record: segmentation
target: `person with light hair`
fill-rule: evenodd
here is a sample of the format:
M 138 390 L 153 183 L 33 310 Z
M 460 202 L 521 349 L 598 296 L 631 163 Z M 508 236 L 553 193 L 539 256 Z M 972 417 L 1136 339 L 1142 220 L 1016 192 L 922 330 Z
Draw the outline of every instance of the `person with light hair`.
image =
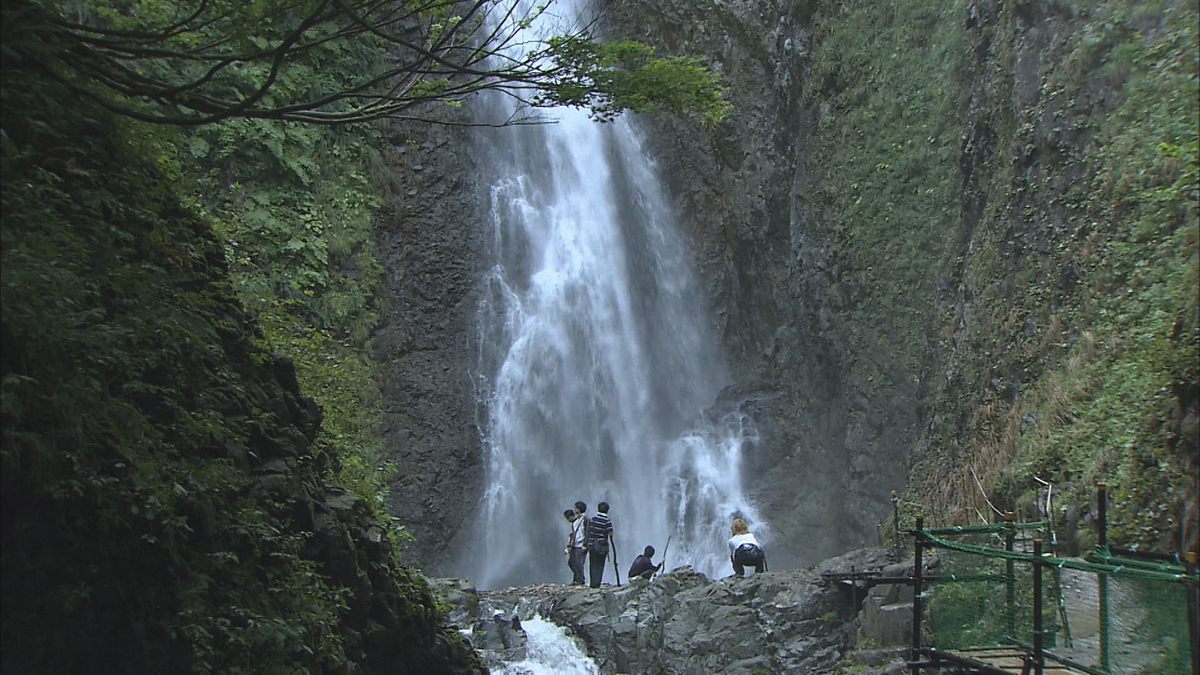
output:
M 750 531 L 746 522 L 742 517 L 736 517 L 732 522 L 731 529 L 732 537 L 727 541 L 735 577 L 740 578 L 744 577 L 746 566 L 753 566 L 756 574 L 767 571 L 765 552 L 762 546 Z

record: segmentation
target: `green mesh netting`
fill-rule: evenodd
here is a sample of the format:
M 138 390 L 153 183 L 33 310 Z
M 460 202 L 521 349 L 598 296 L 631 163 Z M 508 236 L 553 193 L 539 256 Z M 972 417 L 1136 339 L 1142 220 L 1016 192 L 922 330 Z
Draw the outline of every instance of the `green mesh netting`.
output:
M 1188 638 L 1186 579 L 1183 568 L 1170 564 L 1124 559 L 1093 552 L 1087 559 L 1043 557 L 1042 578 L 1043 648 L 1055 659 L 1098 674 L 1121 675 L 1189 675 L 1192 671 Z M 1006 531 L 1003 525 L 925 530 L 926 539 L 937 547 L 925 551 L 926 559 L 935 558 L 934 580 L 926 583 L 923 642 L 946 652 L 976 647 L 1033 643 L 1033 534 L 1026 528 Z

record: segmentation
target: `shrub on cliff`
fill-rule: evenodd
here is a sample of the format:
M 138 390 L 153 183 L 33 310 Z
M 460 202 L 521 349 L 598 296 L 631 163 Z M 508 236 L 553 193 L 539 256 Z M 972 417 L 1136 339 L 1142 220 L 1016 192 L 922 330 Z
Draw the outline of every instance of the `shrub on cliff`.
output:
M 322 417 L 317 406 L 300 392 L 291 363 L 254 346 L 255 325 L 234 297 L 220 246 L 205 223 L 187 208 L 152 160 L 143 134 L 43 77 L 31 62 L 56 46 L 32 34 L 20 34 L 6 5 L 1 95 L 5 109 L 2 136 L 0 332 L 0 497 L 3 501 L 3 583 L 0 664 L 5 672 L 327 672 L 357 665 L 365 672 L 462 672 L 477 668 L 471 652 L 442 622 L 422 581 L 394 563 L 361 501 L 320 480 L 324 458 L 311 444 Z

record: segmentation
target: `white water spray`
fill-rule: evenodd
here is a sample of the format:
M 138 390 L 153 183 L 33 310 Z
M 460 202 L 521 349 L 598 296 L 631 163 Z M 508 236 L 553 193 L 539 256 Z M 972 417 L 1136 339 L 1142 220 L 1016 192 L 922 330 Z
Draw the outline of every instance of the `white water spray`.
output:
M 600 671 L 594 662 L 588 658 L 579 644 L 564 629 L 538 616 L 522 621 L 522 628 L 527 638 L 526 647 L 526 658 L 519 662 L 506 664 L 504 668 L 498 671 L 498 675 L 598 675 Z
M 599 501 L 609 501 L 616 534 L 617 569 L 623 577 L 634 556 L 653 544 L 661 557 L 669 537 L 668 569 L 687 564 L 713 577 L 730 574 L 726 544 L 732 515 L 743 515 L 761 537 L 767 528 L 743 494 L 740 457 L 745 444 L 758 441 L 748 421 L 733 413 L 717 420 L 705 416 L 727 379 L 710 332 L 710 318 L 675 219 L 636 129 L 626 117 L 602 126 L 577 109 L 549 111 L 556 124 L 489 131 L 494 176 L 489 193 L 496 260 L 487 276 L 479 313 L 480 355 L 477 379 L 485 412 L 486 488 L 473 547 L 463 558 L 464 571 L 481 589 L 570 580 L 563 549 L 568 526 L 561 513 L 579 499 L 587 503 L 590 516 Z M 542 15 L 533 29 L 548 35 L 564 31 Z M 614 582 L 611 554 L 604 581 Z M 581 12 L 562 2 L 559 12 Z

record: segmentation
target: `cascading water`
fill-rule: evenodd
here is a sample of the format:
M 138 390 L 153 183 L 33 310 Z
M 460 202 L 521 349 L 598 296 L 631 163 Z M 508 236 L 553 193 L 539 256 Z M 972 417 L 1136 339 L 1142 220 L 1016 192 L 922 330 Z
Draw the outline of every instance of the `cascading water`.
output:
M 503 668 L 495 672 L 499 675 L 599 675 L 599 669 L 577 642 L 566 630 L 539 616 L 534 616 L 522 622 L 522 630 L 527 638 L 525 659 L 519 662 L 506 664 Z
M 656 546 L 659 560 L 670 537 L 667 568 L 688 564 L 713 577 L 730 573 L 725 543 L 732 514 L 745 516 L 761 537 L 766 527 L 743 495 L 739 466 L 743 445 L 757 440 L 747 421 L 734 414 L 715 420 L 704 416 L 727 379 L 709 329 L 710 319 L 673 214 L 635 128 L 625 116 L 609 124 L 593 123 L 585 112 L 561 108 L 547 113 L 556 123 L 488 131 L 493 177 L 489 194 L 496 260 L 487 275 L 479 315 L 479 384 L 487 462 L 486 487 L 473 546 L 463 561 L 464 571 L 481 589 L 570 580 L 563 549 L 568 526 L 561 513 L 579 499 L 588 504 L 590 516 L 600 500 L 610 502 L 621 576 L 646 545 Z M 563 32 L 542 14 L 532 29 L 546 35 Z M 559 3 L 556 11 L 578 15 L 584 8 Z M 614 582 L 611 554 L 604 580 Z

